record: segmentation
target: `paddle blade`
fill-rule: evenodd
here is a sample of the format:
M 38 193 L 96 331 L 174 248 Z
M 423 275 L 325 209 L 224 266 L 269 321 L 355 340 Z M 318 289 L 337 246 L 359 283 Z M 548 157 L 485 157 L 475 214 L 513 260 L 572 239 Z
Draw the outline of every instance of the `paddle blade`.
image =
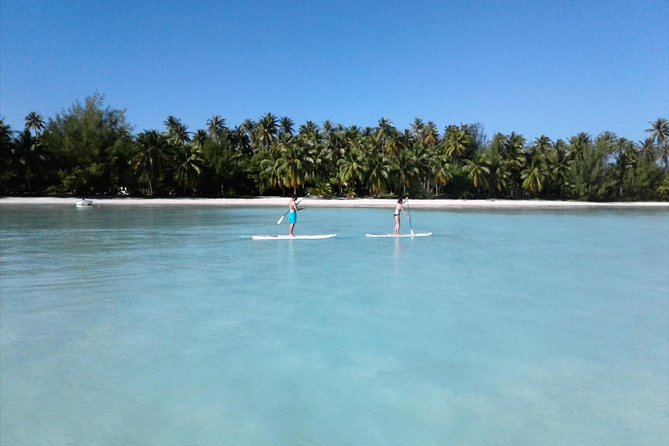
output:
M 282 223 L 283 220 L 285 215 L 283 215 L 278 219 L 277 224 L 277 225 Z

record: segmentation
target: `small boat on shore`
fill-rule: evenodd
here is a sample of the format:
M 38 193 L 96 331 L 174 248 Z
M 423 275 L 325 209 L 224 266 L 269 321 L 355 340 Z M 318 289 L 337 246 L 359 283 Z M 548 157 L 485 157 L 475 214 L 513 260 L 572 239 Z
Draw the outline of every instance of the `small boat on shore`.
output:
M 85 199 L 85 198 L 81 200 L 76 202 L 76 206 L 79 207 L 84 207 L 91 206 L 93 203 L 93 201 L 89 199 Z

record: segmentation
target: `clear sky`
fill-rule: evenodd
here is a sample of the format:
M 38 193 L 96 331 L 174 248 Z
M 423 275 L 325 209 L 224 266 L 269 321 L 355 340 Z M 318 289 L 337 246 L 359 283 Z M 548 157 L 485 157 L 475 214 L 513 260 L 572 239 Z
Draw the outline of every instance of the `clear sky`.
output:
M 383 116 L 401 130 L 408 128 L 415 117 L 434 122 L 442 135 L 447 124 L 482 123 L 486 134 L 518 132 L 530 140 L 544 134 L 555 140 L 586 132 L 594 136 L 606 130 L 639 142 L 653 119 L 669 117 L 669 0 L 630 0 L 426 1 L 416 0 L 354 1 L 282 0 L 268 1 L 4 0 L 0 2 L 0 116 L 15 129 L 22 129 L 25 115 L 33 110 L 49 118 L 96 92 L 104 95 L 107 107 L 126 110 L 126 118 L 136 131 L 164 128 L 163 121 L 171 114 L 181 119 L 192 131 L 206 127 L 206 120 L 219 113 L 231 127 L 248 118 L 256 120 L 266 113 L 293 118 L 297 127 L 309 119 L 319 124 L 328 119 L 345 125 L 376 126 Z

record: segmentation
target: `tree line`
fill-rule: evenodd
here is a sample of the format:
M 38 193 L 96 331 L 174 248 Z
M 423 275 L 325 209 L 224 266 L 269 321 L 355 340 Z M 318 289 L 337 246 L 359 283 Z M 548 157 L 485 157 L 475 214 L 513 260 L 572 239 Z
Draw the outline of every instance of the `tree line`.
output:
M 595 137 L 582 132 L 566 140 L 541 136 L 530 142 L 515 131 L 508 135 L 497 133 L 489 140 L 479 124 L 447 125 L 441 134 L 435 124 L 416 118 L 408 129 L 401 130 L 382 117 L 376 127 L 345 126 L 326 121 L 320 126 L 310 120 L 297 127 L 293 119 L 266 113 L 256 121 L 249 119 L 231 128 L 219 114 L 206 121 L 206 127 L 192 131 L 175 116 L 167 116 L 162 130 L 152 129 L 134 134 L 122 111 L 104 106 L 104 97 L 96 94 L 45 121 L 38 112 L 28 113 L 23 130 L 15 130 L 0 119 L 0 193 L 4 195 L 47 194 L 116 195 L 121 188 L 136 196 L 186 196 L 225 197 L 287 194 L 307 191 L 318 196 L 412 196 L 416 197 L 542 199 L 606 201 L 669 200 L 669 121 L 661 117 L 649 123 L 646 140 L 634 142 L 607 131 Z

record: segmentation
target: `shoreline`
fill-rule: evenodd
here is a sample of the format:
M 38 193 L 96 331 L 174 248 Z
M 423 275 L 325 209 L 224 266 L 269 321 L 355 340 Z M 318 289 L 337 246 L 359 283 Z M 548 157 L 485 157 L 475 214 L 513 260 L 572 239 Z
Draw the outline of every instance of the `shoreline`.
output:
M 411 199 L 408 204 L 415 209 L 462 209 L 483 210 L 506 209 L 512 210 L 537 209 L 646 209 L 669 210 L 669 202 L 591 202 L 535 200 L 500 200 L 490 199 L 468 200 L 444 199 Z M 129 197 L 89 198 L 93 202 L 92 206 L 206 206 L 229 207 L 287 207 L 289 197 L 273 197 L 239 198 L 135 198 Z M 306 197 L 302 203 L 306 206 L 329 208 L 385 208 L 394 207 L 396 199 L 353 198 L 335 198 L 331 199 Z M 52 205 L 73 206 L 81 199 L 77 197 L 0 197 L 0 207 L 12 205 Z

